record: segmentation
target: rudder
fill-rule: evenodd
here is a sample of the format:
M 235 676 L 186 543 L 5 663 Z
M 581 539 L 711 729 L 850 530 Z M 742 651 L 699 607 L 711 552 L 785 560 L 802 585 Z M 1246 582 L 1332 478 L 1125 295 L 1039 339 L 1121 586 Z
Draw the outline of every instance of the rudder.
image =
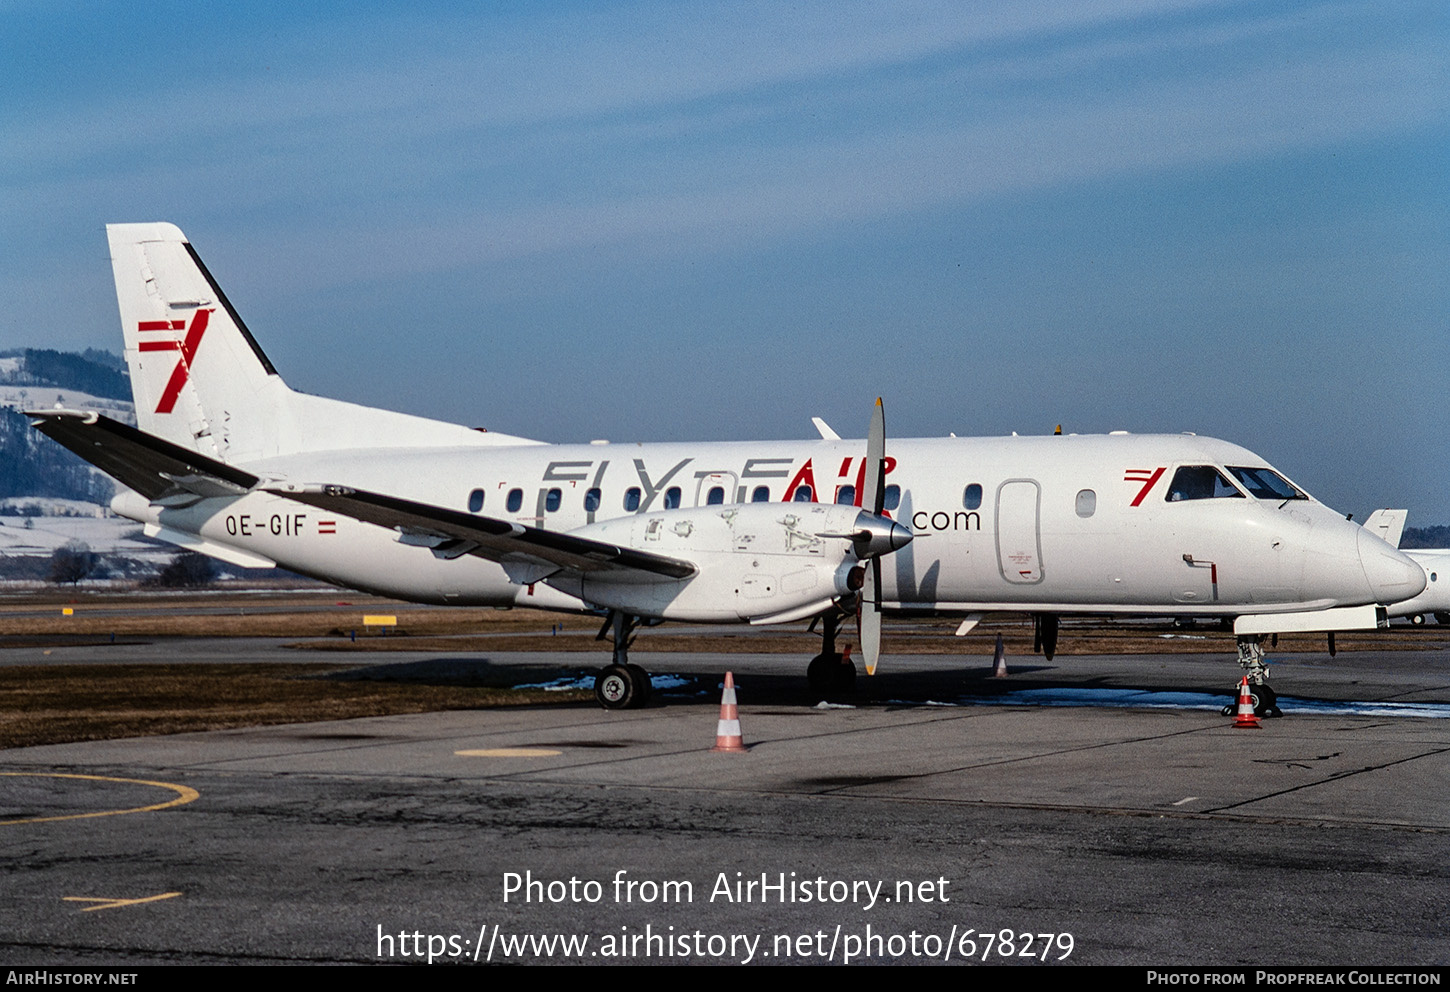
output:
M 262 424 L 274 418 L 288 402 L 286 387 L 180 229 L 169 223 L 107 225 L 107 231 L 138 424 L 143 430 L 212 457 L 228 461 L 262 453 L 265 439 L 250 435 L 243 424 Z

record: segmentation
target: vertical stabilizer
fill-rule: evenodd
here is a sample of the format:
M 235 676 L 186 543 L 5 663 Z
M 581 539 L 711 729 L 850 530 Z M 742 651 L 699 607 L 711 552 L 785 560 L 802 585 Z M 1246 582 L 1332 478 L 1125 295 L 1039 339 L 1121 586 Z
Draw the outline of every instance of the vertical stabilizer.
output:
M 138 424 L 143 431 L 230 464 L 297 452 L 377 447 L 480 446 L 538 443 L 500 433 L 480 433 L 462 426 L 295 392 L 286 386 L 180 229 L 169 223 L 107 225 L 107 230 Z
M 1408 513 L 1407 509 L 1377 509 L 1365 520 L 1363 527 L 1395 548 L 1399 547 Z
M 280 413 L 289 391 L 177 226 L 165 223 L 110 225 L 107 230 L 138 423 L 143 430 L 215 458 L 226 460 L 263 453 L 262 439 L 250 435 L 238 415 L 254 417 L 253 433 Z

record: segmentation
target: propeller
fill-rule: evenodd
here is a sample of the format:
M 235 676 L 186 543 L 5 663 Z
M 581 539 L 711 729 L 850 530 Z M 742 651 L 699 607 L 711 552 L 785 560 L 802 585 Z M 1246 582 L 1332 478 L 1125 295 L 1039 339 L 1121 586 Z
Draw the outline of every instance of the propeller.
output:
M 881 578 L 880 551 L 865 560 L 863 582 L 858 601 L 858 629 L 867 675 L 874 675 L 880 656 L 881 632 Z M 878 397 L 871 418 L 867 436 L 865 473 L 863 482 L 862 507 L 869 510 L 878 521 L 882 519 L 885 495 L 884 471 L 885 426 L 882 400 Z M 906 530 L 893 522 L 892 530 Z M 911 534 L 907 531 L 907 541 Z

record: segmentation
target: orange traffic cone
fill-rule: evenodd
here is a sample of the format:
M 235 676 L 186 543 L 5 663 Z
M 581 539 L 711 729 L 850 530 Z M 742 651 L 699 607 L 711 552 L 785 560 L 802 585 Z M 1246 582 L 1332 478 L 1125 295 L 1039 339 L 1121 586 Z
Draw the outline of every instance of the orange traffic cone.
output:
M 741 732 L 735 691 L 732 672 L 726 671 L 720 713 L 717 730 L 717 739 L 713 751 L 746 751 Z
M 1233 727 L 1237 729 L 1260 729 L 1260 723 L 1254 712 L 1253 700 L 1248 685 L 1246 675 L 1241 681 L 1236 717 Z

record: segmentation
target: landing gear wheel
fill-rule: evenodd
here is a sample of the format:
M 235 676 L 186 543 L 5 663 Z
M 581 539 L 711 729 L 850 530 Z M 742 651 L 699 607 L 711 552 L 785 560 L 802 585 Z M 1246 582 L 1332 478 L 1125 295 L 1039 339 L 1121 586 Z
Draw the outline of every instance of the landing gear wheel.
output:
M 1267 685 L 1249 685 L 1250 695 L 1253 702 L 1255 715 L 1265 718 L 1278 717 L 1283 715 L 1277 704 L 1277 695 L 1274 689 Z
M 849 693 L 854 689 L 856 673 L 854 665 L 846 662 L 840 653 L 823 654 L 815 657 L 810 663 L 807 670 L 808 682 L 813 690 L 828 695 Z
M 633 705 L 637 707 L 642 707 L 648 703 L 652 694 L 652 683 L 649 673 L 642 666 L 631 663 L 624 666 L 630 675 L 634 683 L 636 696 L 636 701 Z
M 1409 617 L 1412 624 L 1417 626 L 1425 624 L 1425 616 L 1422 614 L 1413 614 Z
M 609 709 L 624 709 L 639 705 L 637 682 L 627 666 L 612 664 L 602 669 L 597 676 L 594 687 L 596 698 L 602 707 Z

